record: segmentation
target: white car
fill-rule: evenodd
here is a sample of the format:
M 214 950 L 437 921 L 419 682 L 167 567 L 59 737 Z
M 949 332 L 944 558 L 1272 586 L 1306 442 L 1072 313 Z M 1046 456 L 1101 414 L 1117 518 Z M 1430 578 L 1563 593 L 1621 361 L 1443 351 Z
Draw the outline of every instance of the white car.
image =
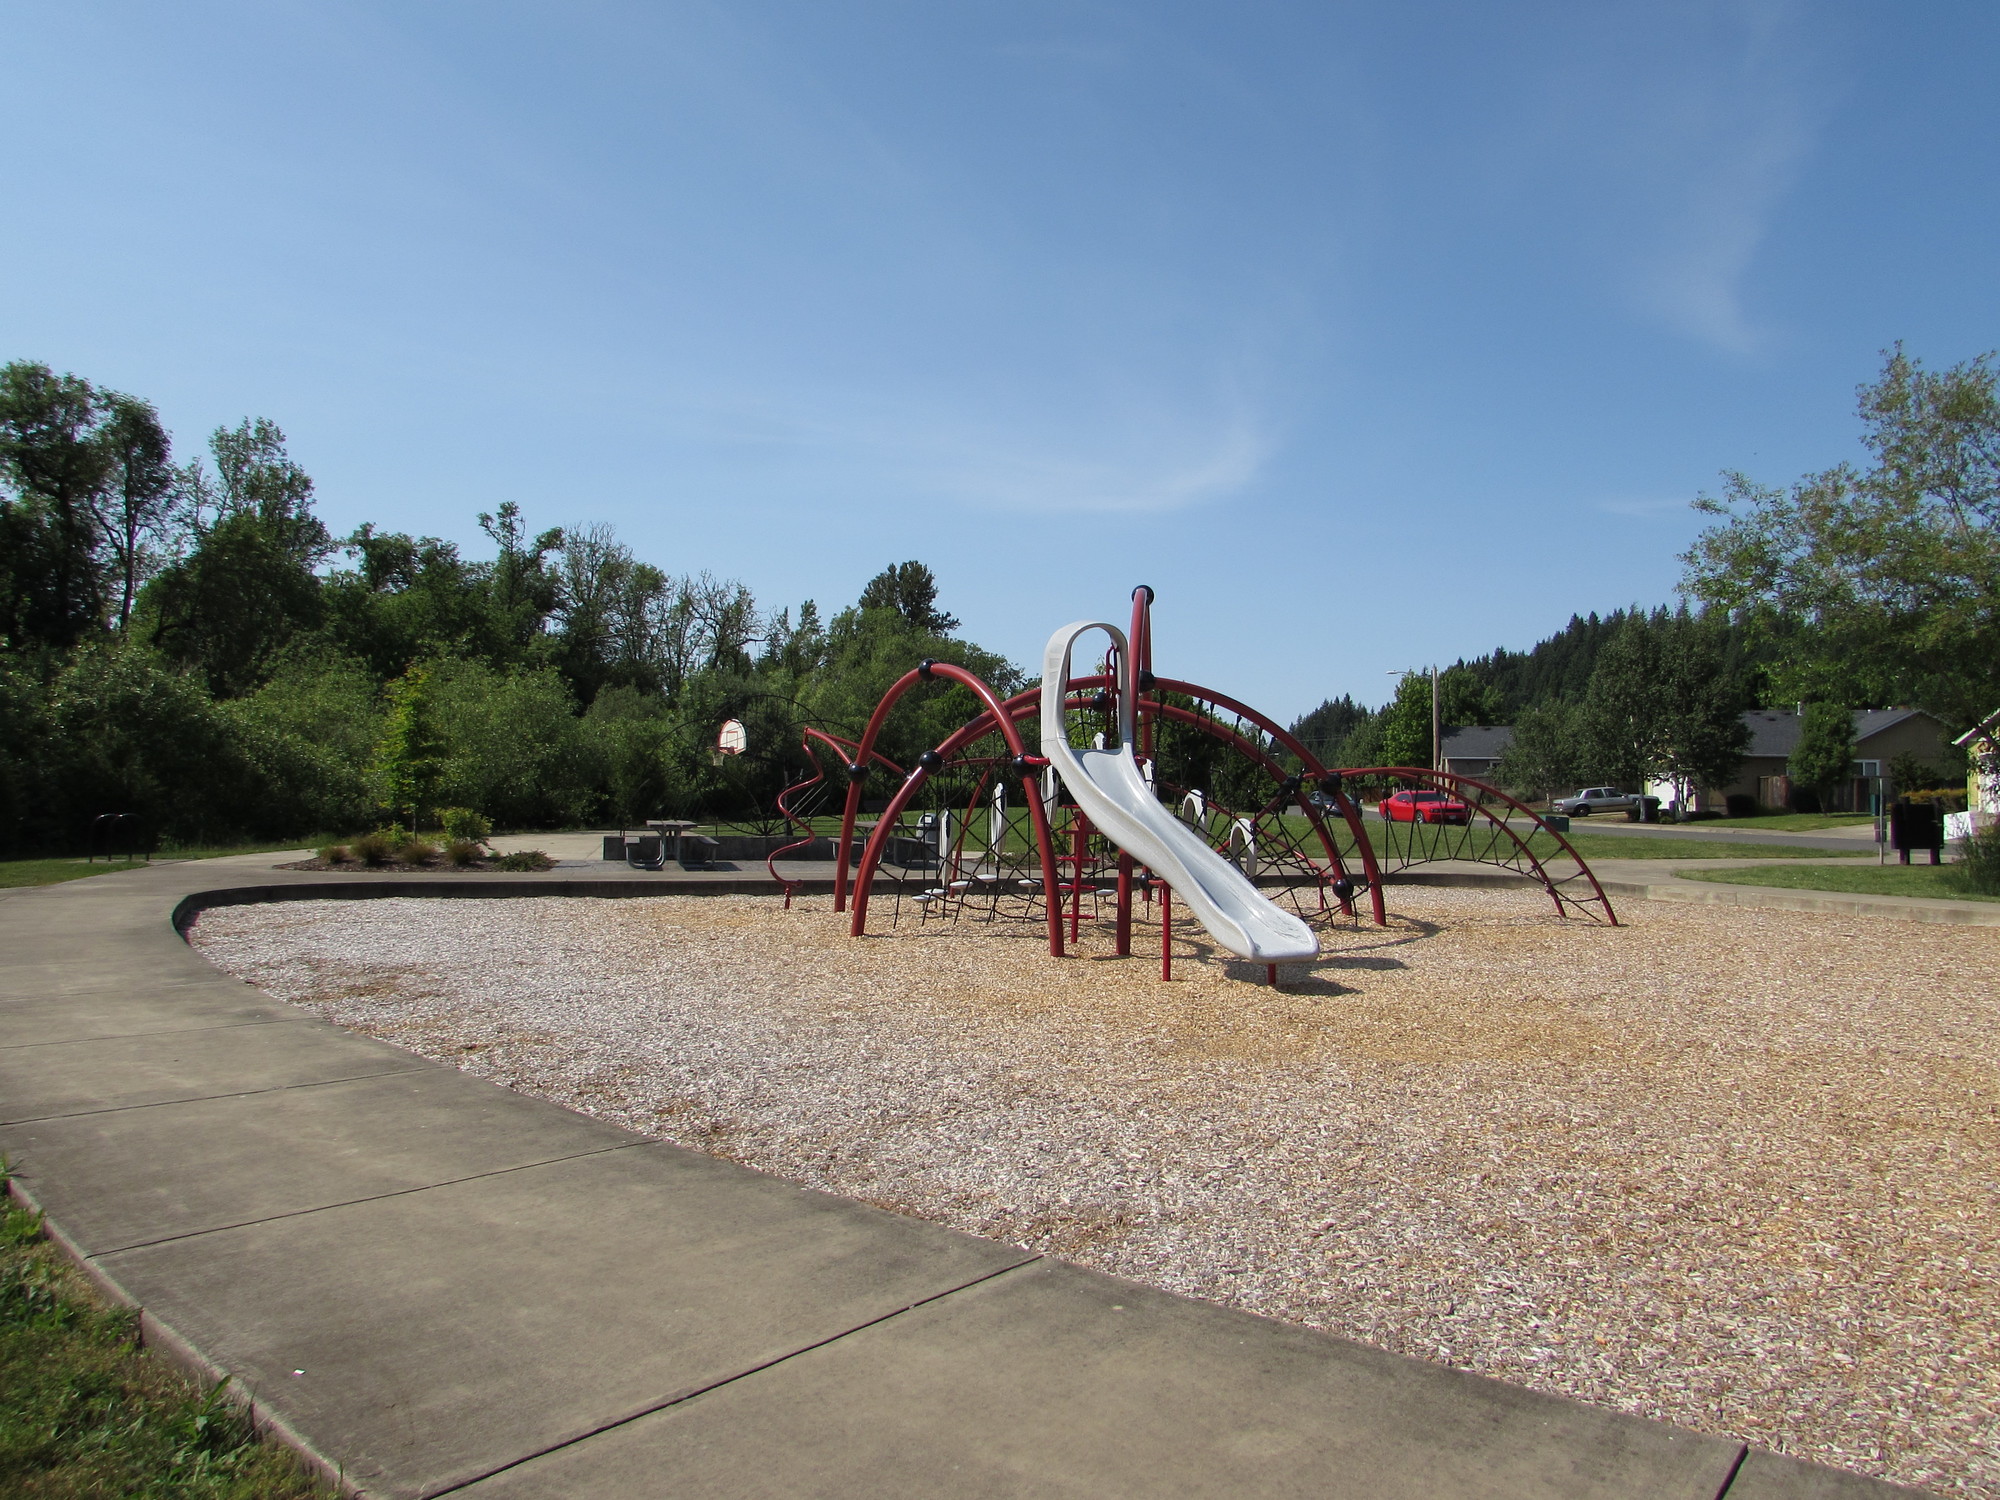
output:
M 1640 794 L 1624 792 L 1614 787 L 1583 788 L 1576 796 L 1556 799 L 1551 803 L 1552 811 L 1573 816 L 1588 816 L 1596 812 L 1620 811 L 1630 813 L 1641 806 Z

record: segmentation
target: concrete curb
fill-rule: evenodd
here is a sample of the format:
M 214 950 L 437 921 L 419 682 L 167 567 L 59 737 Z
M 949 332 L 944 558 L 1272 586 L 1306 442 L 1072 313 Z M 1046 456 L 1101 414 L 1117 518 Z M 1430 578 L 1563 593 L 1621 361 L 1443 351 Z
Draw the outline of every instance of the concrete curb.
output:
M 41 1215 L 45 1237 L 104 1299 L 137 1315 L 137 1344 L 209 1388 L 224 1385 L 224 1396 L 236 1410 L 246 1414 L 256 1435 L 275 1439 L 300 1457 L 313 1473 L 342 1496 L 359 1496 L 363 1493 L 350 1482 L 341 1464 L 324 1453 L 225 1368 L 215 1363 L 181 1332 L 152 1313 L 47 1214 L 33 1193 L 16 1178 L 9 1178 L 6 1193 L 21 1209 Z

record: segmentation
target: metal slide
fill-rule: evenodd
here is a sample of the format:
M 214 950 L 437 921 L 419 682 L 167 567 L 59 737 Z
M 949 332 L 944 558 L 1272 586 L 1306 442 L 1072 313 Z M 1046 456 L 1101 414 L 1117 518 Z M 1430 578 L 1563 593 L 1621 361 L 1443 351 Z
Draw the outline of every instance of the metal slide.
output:
M 1091 824 L 1172 888 L 1218 944 L 1241 957 L 1265 964 L 1310 960 L 1319 954 L 1318 938 L 1303 921 L 1264 898 L 1250 881 L 1156 797 L 1135 757 L 1138 666 L 1124 632 L 1109 623 L 1081 621 L 1063 627 L 1050 638 L 1045 653 L 1040 722 L 1043 752 Z M 1068 743 L 1064 708 L 1075 639 L 1093 630 L 1104 630 L 1117 645 L 1119 748 L 1078 750 Z

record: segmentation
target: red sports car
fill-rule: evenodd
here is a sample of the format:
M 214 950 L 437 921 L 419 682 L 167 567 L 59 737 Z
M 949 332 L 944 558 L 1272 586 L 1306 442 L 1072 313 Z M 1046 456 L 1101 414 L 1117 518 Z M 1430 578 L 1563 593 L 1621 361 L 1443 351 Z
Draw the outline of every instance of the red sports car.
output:
M 1382 799 L 1378 805 L 1378 812 L 1384 821 L 1469 824 L 1470 810 L 1467 804 L 1442 792 L 1427 790 L 1403 790 Z

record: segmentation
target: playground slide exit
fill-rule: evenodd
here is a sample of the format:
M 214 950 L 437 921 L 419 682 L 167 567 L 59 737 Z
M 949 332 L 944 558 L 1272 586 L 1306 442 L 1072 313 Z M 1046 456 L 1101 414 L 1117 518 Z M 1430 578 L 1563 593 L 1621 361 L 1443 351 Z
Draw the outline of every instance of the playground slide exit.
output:
M 1050 638 L 1045 653 L 1041 708 L 1042 750 L 1090 823 L 1171 887 L 1220 946 L 1246 959 L 1267 964 L 1311 960 L 1320 952 L 1317 937 L 1303 921 L 1264 898 L 1252 883 L 1155 797 L 1135 758 L 1138 668 L 1123 631 L 1107 622 L 1078 621 L 1062 627 Z M 1075 749 L 1068 742 L 1064 711 L 1074 641 L 1093 630 L 1104 630 L 1116 644 L 1120 676 L 1118 749 L 1112 750 Z

